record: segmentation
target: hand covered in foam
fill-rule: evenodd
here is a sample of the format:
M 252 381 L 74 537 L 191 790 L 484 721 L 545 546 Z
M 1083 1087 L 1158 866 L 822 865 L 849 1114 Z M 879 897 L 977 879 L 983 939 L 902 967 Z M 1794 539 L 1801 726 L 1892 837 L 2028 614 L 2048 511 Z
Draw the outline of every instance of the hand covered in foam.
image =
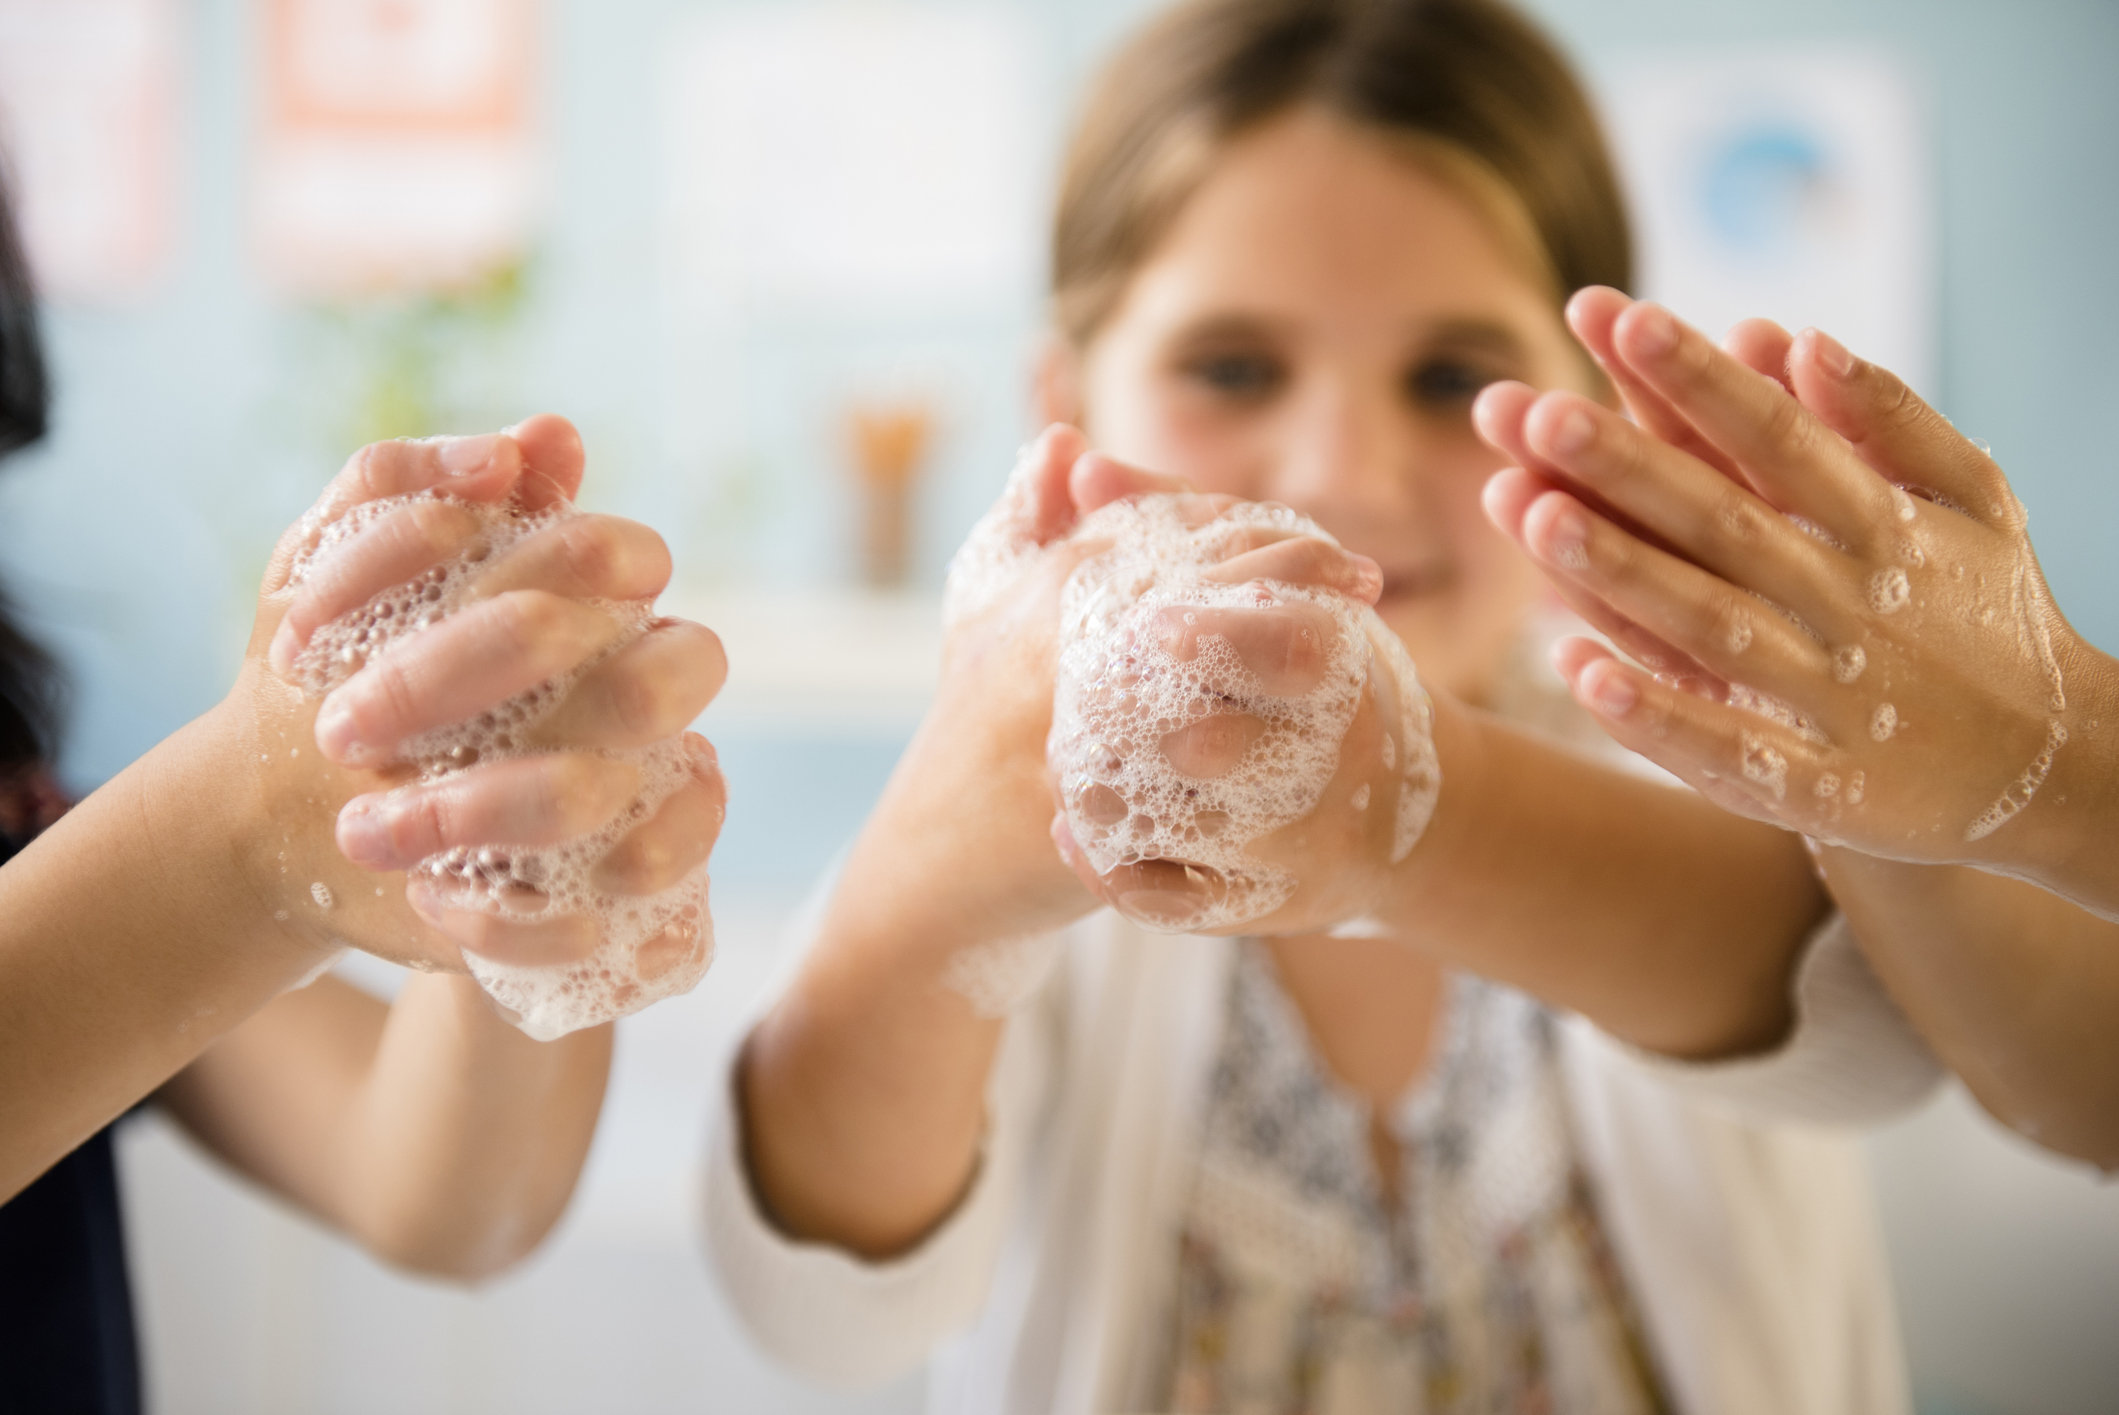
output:
M 1060 809 L 1052 835 L 1091 893 L 1139 921 L 1166 931 L 1304 931 L 1360 916 L 1380 895 L 1388 869 L 1412 848 L 1433 809 L 1439 784 L 1427 700 L 1402 648 L 1369 609 L 1381 586 L 1376 568 L 1288 509 L 1189 494 L 1171 482 L 1090 455 L 1078 462 L 1071 480 L 1078 520 L 1064 536 L 1040 542 L 1004 506 L 976 530 L 952 570 L 949 605 L 953 620 L 981 612 L 1001 587 L 1057 557 L 1070 566 L 1061 596 L 1047 759 Z
M 2094 773 L 2063 783 L 2097 758 L 2098 702 L 2113 703 L 2112 664 L 2085 644 L 2056 609 L 2027 539 L 2024 512 L 1995 462 L 1885 371 L 1859 362 L 1814 330 L 1794 339 L 1764 321 L 1738 326 L 1725 353 L 1660 310 L 1601 289 L 1576 297 L 1569 320 L 1626 396 L 1639 427 L 1579 397 L 1498 385 L 1477 406 L 1480 431 L 1524 466 L 1497 475 L 1488 488 L 1489 513 L 1541 563 L 1561 595 L 1658 676 L 1644 674 L 1584 640 L 1562 646 L 1560 661 L 1578 696 L 1616 737 L 1733 810 L 1880 856 L 1910 861 L 1980 863 L 2032 875 L 2067 851 L 2037 822 L 2064 823 L 2063 801 L 2097 794 Z
M 258 863 L 279 915 L 331 948 L 352 945 L 418 968 L 468 969 L 530 1035 L 549 1038 L 621 1015 L 695 984 L 712 956 L 705 861 L 721 822 L 724 791 L 710 747 L 684 730 L 718 688 L 725 669 L 718 642 L 702 627 L 654 617 L 651 603 L 669 578 L 668 552 L 645 526 L 576 512 L 568 502 L 583 472 L 579 439 L 563 420 L 542 417 L 497 437 L 378 444 L 362 451 L 282 544 L 267 578 L 246 684 L 262 706 L 261 781 L 284 828 L 272 861 Z M 327 809 L 338 805 L 334 857 Z M 409 872 L 403 883 L 360 871 Z

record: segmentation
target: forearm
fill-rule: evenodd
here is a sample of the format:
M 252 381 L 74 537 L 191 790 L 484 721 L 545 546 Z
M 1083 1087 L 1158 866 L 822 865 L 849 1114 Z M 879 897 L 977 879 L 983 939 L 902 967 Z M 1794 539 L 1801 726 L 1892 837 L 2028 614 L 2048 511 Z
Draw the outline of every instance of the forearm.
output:
M 1794 835 L 1725 813 L 1690 791 L 1643 779 L 1591 761 L 1462 705 L 1438 699 L 1436 737 L 1444 781 L 1429 831 L 1395 873 L 1383 919 L 1395 932 L 1454 964 L 1524 989 L 1554 1005 L 1581 1013 L 1618 1038 L 1669 1055 L 1704 1058 L 1742 1054 L 1772 1046 L 1792 1025 L 1791 981 L 1803 944 L 1830 907 Z
M 1933 1050 L 1996 1118 L 2048 1148 L 2110 1168 L 2119 1167 L 2119 961 L 2119 925 L 2098 918 L 2035 886 L 1965 868 L 1913 865 L 1828 847 L 1821 854 L 1828 880 L 1877 975 Z
M 753 1033 L 741 1062 L 738 1081 L 746 1153 L 760 1200 L 784 1231 L 878 1258 L 909 1248 L 949 1213 L 972 1179 L 986 1122 L 986 1084 L 998 1050 L 1003 1025 L 978 1013 L 946 980 L 952 957 L 1020 932 L 1004 926 L 999 901 L 986 899 L 974 822 L 951 823 L 946 801 L 930 799 L 921 782 L 915 747 L 846 863 L 810 956 L 790 990 Z M 1073 913 L 1086 912 L 1090 902 L 1054 861 L 1060 887 L 1078 897 Z
M 608 1070 L 612 1028 L 592 1028 L 547 1045 L 532 1041 L 501 1020 L 470 979 L 414 974 L 389 1006 L 334 978 L 281 998 L 189 1067 L 163 1092 L 163 1100 L 192 1134 L 231 1166 L 348 1235 L 376 1256 L 407 1269 L 463 1279 L 488 1276 L 526 1255 L 558 1220 L 572 1191 L 594 1131 Z
M 326 954 L 270 917 L 269 906 L 250 891 L 233 843 L 265 833 L 241 761 L 250 746 L 216 712 L 184 728 L 82 803 L 0 871 L 0 1199 L 5 1199 L 325 959 Z

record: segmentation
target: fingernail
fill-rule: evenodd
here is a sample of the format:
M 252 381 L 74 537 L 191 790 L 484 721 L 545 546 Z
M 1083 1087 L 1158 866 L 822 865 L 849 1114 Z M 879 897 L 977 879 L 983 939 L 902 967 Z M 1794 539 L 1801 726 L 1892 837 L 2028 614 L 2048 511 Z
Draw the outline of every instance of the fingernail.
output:
M 1587 521 L 1579 509 L 1570 504 L 1562 507 L 1553 516 L 1550 525 L 1550 541 L 1544 557 L 1565 570 L 1579 572 L 1590 568 L 1586 545 L 1590 529 Z
M 1674 316 L 1659 306 L 1643 305 L 1634 327 L 1632 342 L 1637 352 L 1649 357 L 1662 357 L 1675 349 L 1679 341 L 1679 329 Z
M 365 868 L 387 868 L 392 860 L 390 833 L 379 801 L 372 796 L 356 798 L 342 809 L 337 819 L 336 840 L 341 852 L 350 861 Z
M 1821 367 L 1833 378 L 1842 380 L 1851 376 L 1855 368 L 1855 360 L 1852 354 L 1840 343 L 1824 332 L 1813 328 L 1809 332 L 1813 338 L 1817 359 Z
M 1369 557 L 1356 553 L 1349 556 L 1356 577 L 1349 593 L 1372 605 L 1380 599 L 1384 583 L 1384 576 L 1380 564 Z
M 1585 411 L 1577 407 L 1566 411 L 1552 429 L 1550 436 L 1551 447 L 1557 453 L 1564 456 L 1576 454 L 1585 449 L 1594 437 L 1595 430 L 1593 421 Z
M 322 706 L 315 721 L 314 735 L 319 750 L 330 760 L 345 762 L 357 744 L 357 733 L 352 711 L 339 694 L 333 694 Z
M 453 477 L 465 477 L 482 470 L 490 463 L 503 439 L 500 435 L 487 434 L 475 436 L 446 439 L 441 445 L 438 454 L 441 467 L 446 474 Z
M 1625 717 L 1639 701 L 1639 691 L 1623 672 L 1612 669 L 1595 675 L 1586 685 L 1586 706 L 1603 715 L 1616 718 Z

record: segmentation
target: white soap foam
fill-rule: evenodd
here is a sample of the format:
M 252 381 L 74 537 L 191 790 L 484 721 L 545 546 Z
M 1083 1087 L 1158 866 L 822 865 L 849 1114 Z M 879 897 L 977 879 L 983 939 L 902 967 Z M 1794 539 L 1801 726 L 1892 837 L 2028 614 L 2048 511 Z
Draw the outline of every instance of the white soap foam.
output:
M 1870 736 L 1879 743 L 1888 741 L 1896 732 L 1898 725 L 1898 715 L 1894 705 L 1887 701 L 1878 705 L 1872 713 L 1870 723 Z
M 2058 719 L 2049 721 L 2046 744 L 2025 770 L 1997 801 L 1978 816 L 1967 829 L 1964 838 L 1969 842 L 1978 841 L 1992 834 L 2029 804 L 2049 775 L 2057 752 L 2068 740 L 2067 729 Z
M 1867 661 L 1865 650 L 1858 645 L 1848 645 L 1837 650 L 1833 657 L 1833 674 L 1836 681 L 1843 685 L 1851 684 L 1859 679 L 1866 667 Z
M 1340 746 L 1367 689 L 1398 709 L 1385 734 L 1385 770 L 1395 777 L 1394 860 L 1411 849 L 1432 814 L 1441 779 L 1432 741 L 1432 707 L 1402 646 L 1365 607 L 1331 590 L 1278 582 L 1218 583 L 1205 575 L 1253 533 L 1332 539 L 1312 522 L 1285 507 L 1240 502 L 1210 516 L 1199 499 L 1160 495 L 1113 503 L 1086 517 L 1071 538 L 1108 545 L 1074 569 L 1062 594 L 1060 647 L 1048 754 L 1072 836 L 1100 877 L 1150 862 L 1167 862 L 1174 886 L 1134 911 L 1140 922 L 1172 932 L 1228 929 L 1269 915 L 1294 893 L 1293 875 L 1250 854 L 1249 844 L 1313 813 L 1339 766 Z M 1318 684 L 1297 696 L 1271 695 L 1223 637 L 1201 635 L 1193 658 L 1181 661 L 1162 646 L 1161 615 L 1277 607 L 1320 610 L 1330 626 Z M 987 608 L 1040 552 L 1026 529 L 1028 457 L 999 503 L 952 562 L 944 617 L 953 624 Z M 1210 778 L 1186 777 L 1169 762 L 1162 743 L 1174 733 L 1222 714 L 1251 720 L 1256 735 L 1228 771 Z
M 1910 583 L 1905 571 L 1897 566 L 1889 566 L 1875 573 L 1869 584 L 1868 597 L 1871 608 L 1877 613 L 1886 615 L 1893 614 L 1904 608 L 1910 600 Z
M 603 751 L 600 755 L 634 765 L 643 784 L 635 798 L 598 831 L 551 846 L 454 848 L 423 860 L 411 873 L 435 887 L 451 907 L 479 909 L 524 925 L 585 915 L 600 931 L 596 950 L 579 962 L 533 966 L 505 964 L 466 952 L 470 973 L 528 1035 L 545 1041 L 622 1016 L 695 986 L 711 962 L 713 947 L 705 863 L 654 896 L 609 895 L 594 884 L 593 869 L 613 845 L 645 821 L 696 773 L 692 748 L 681 736 L 639 748 Z M 477 570 L 527 538 L 578 513 L 563 502 L 534 515 L 422 493 L 365 503 L 309 530 L 310 546 L 295 560 L 290 581 L 298 584 L 316 561 L 374 523 L 417 501 L 445 502 L 475 517 L 481 532 L 457 557 L 318 629 L 295 665 L 296 682 L 312 696 L 329 693 L 386 650 L 472 603 Z M 400 756 L 418 767 L 420 783 L 439 782 L 478 764 L 531 755 L 530 732 L 595 661 L 556 677 L 470 721 L 436 729 L 401 745 Z M 650 605 L 600 600 L 595 605 L 621 625 L 604 658 L 644 634 L 654 616 Z

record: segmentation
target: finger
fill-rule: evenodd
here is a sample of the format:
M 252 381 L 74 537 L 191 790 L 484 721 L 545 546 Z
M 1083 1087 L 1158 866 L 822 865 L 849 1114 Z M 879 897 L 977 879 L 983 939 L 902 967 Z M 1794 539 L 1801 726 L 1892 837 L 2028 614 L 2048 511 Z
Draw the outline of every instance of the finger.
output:
M 1601 500 L 1594 489 L 1569 476 L 1565 469 L 1549 462 L 1532 442 L 1528 433 L 1528 420 L 1542 397 L 1536 390 L 1519 382 L 1504 382 L 1488 385 L 1475 400 L 1473 411 L 1474 423 L 1483 439 L 1519 464 L 1521 468 L 1552 485 L 1567 484 L 1600 513 L 1643 535 L 1654 534 L 1631 520 L 1624 511 Z
M 1183 478 L 1146 471 L 1093 451 L 1080 457 L 1070 471 L 1070 494 L 1077 512 L 1085 514 L 1112 502 L 1135 496 L 1155 494 L 1183 494 L 1193 489 Z
M 1692 565 L 1644 543 L 1595 515 L 1563 491 L 1540 497 L 1524 516 L 1526 548 L 1557 578 L 1564 579 L 1720 676 L 1773 694 L 1811 696 L 1830 666 L 1823 647 L 1770 605 Z
M 1824 332 L 1809 328 L 1796 337 L 1790 359 L 1794 387 L 1803 404 L 1828 427 L 1851 444 L 1857 456 L 1884 479 L 2001 529 L 2020 532 L 2025 518 L 2002 470 L 1984 449 L 1965 436 L 1891 372 L 1854 356 Z M 1900 500 L 1893 509 L 1898 521 L 1910 520 L 1917 509 Z
M 1160 749 L 1172 768 L 1182 775 L 1196 779 L 1212 779 L 1226 774 L 1240 763 L 1265 730 L 1262 722 L 1247 714 L 1216 712 L 1160 737 Z
M 462 896 L 418 877 L 407 884 L 406 901 L 422 919 L 464 950 L 505 965 L 530 967 L 562 965 L 579 961 L 593 953 L 600 940 L 600 925 L 587 915 L 567 913 L 539 919 L 510 918 L 486 911 Z M 543 900 L 524 902 L 541 910 Z
M 520 449 L 524 467 L 517 499 L 524 511 L 539 511 L 557 501 L 573 501 L 577 496 L 585 469 L 585 451 L 579 432 L 566 418 L 550 414 L 536 414 L 507 431 Z
M 644 746 L 673 736 L 696 720 L 727 679 L 727 660 L 719 637 L 703 626 L 679 619 L 657 620 L 642 636 L 595 665 L 569 690 L 563 702 L 530 730 L 530 744 L 570 749 L 619 749 Z
M 681 788 L 662 803 L 654 816 L 623 838 L 595 867 L 592 878 L 597 888 L 609 894 L 645 896 L 670 888 L 707 860 L 725 822 L 726 789 L 718 770 Z
M 1752 318 L 1741 321 L 1730 329 L 1722 341 L 1722 349 L 1739 362 L 1759 373 L 1776 381 L 1793 394 L 1788 363 L 1794 337 L 1773 321 L 1761 318 Z
M 272 641 L 267 660 L 276 673 L 287 676 L 316 629 L 362 606 L 387 589 L 405 583 L 450 560 L 481 535 L 481 520 L 465 506 L 445 501 L 421 500 L 396 509 L 325 555 L 313 559 Z
M 1575 640 L 1567 656 L 1555 655 L 1575 698 L 1616 741 L 1675 774 L 1727 810 L 1777 824 L 1812 807 L 1807 796 L 1823 799 L 1844 790 L 1844 784 L 1822 764 L 1819 746 L 1773 722 L 1738 707 L 1711 702 L 1660 683 L 1598 648 Z
M 1209 643 L 1226 644 L 1257 682 L 1257 691 L 1273 697 L 1296 697 L 1310 692 L 1322 682 L 1339 630 L 1338 622 L 1321 606 L 1297 603 L 1266 610 L 1173 606 L 1157 612 L 1152 625 L 1159 646 L 1179 662 L 1192 662 Z
M 472 592 L 473 599 L 489 598 L 517 589 L 540 589 L 571 599 L 649 600 L 667 588 L 672 566 L 666 543 L 657 532 L 638 522 L 605 515 L 579 515 L 566 517 L 527 536 L 507 550 L 479 575 Z
M 639 769 L 623 761 L 578 753 L 484 763 L 436 782 L 355 797 L 339 812 L 335 836 L 341 852 L 355 865 L 378 871 L 409 869 L 428 857 L 459 847 L 548 845 L 591 833 L 610 822 L 640 790 Z
M 1547 573 L 1547 584 L 1566 606 L 1627 654 L 1656 673 L 1701 678 L 1715 678 L 1703 665 L 1624 617 L 1573 582 Z M 1506 535 L 1524 549 L 1523 520 L 1531 504 L 1547 492 L 1559 489 L 1551 482 L 1519 468 L 1507 468 L 1491 476 L 1481 497 L 1490 520 Z
M 1044 545 L 1065 536 L 1078 519 L 1068 485 L 1072 469 L 1087 450 L 1087 440 L 1080 431 L 1063 423 L 1047 427 L 1019 458 L 1002 499 L 1005 517 L 1015 533 L 1028 538 L 1033 544 Z
M 1619 318 L 1636 303 L 1622 292 L 1606 287 L 1587 287 L 1570 299 L 1566 309 L 1567 323 L 1618 392 L 1635 421 L 1652 436 L 1682 450 L 1731 477 L 1740 475 L 1732 459 L 1706 439 L 1672 404 L 1627 366 L 1614 347 L 1613 336 Z
M 1693 561 L 1726 580 L 1791 607 L 1807 617 L 1844 594 L 1845 583 L 1856 574 L 1842 556 L 1804 532 L 1744 486 L 1685 453 L 1656 440 L 1591 401 L 1569 392 L 1544 394 L 1526 416 L 1524 434 L 1529 447 L 1567 479 L 1570 489 L 1586 489 L 1601 505 L 1617 509 L 1630 528 L 1644 528 L 1658 545 Z
M 506 433 L 474 436 L 378 442 L 359 449 L 327 486 L 310 512 L 279 538 L 262 587 L 268 596 L 286 587 L 296 556 L 314 546 L 321 531 L 353 507 L 371 501 L 429 491 L 472 502 L 495 503 L 503 501 L 517 489 L 524 467 L 522 448 Z
M 392 759 L 404 741 L 422 732 L 468 720 L 559 675 L 608 645 L 622 630 L 611 617 L 591 607 L 537 591 L 519 590 L 473 605 L 424 632 L 393 645 L 324 699 L 315 723 L 316 744 L 328 759 L 344 765 L 371 764 Z
M 1369 605 L 1375 604 L 1381 595 L 1383 578 L 1380 566 L 1371 559 L 1310 535 L 1275 542 L 1225 560 L 1205 571 L 1201 578 L 1212 582 L 1238 584 L 1260 580 L 1331 589 Z
M 1814 520 L 1845 544 L 1861 547 L 1873 539 L 1873 527 L 1888 523 L 1893 512 L 1889 486 L 1860 462 L 1839 438 L 1774 381 L 1737 361 L 1660 307 L 1642 303 L 1620 316 L 1612 337 L 1619 356 L 1705 437 L 1735 461 L 1750 487 L 1775 508 Z

